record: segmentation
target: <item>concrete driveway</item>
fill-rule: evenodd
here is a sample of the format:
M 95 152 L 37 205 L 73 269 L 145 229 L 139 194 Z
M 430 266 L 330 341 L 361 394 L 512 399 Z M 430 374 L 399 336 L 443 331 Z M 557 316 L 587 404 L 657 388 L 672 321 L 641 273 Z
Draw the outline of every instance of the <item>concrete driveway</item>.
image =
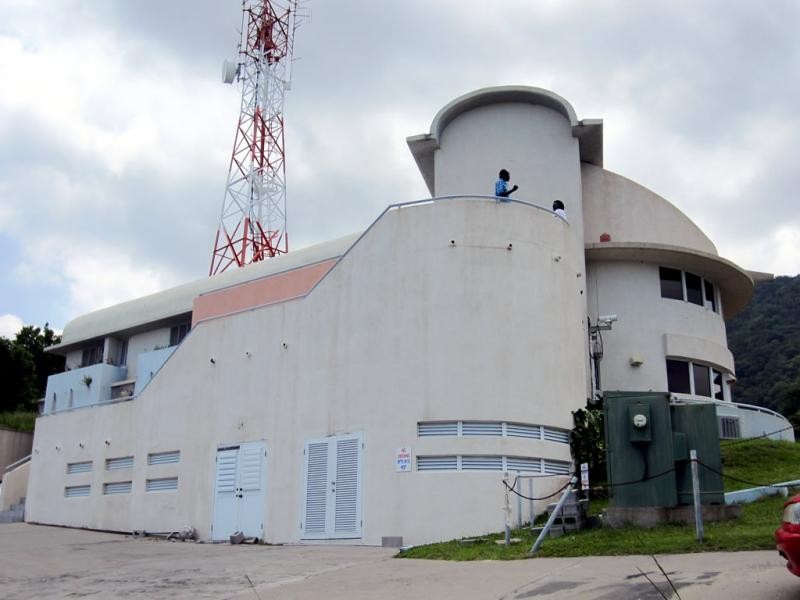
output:
M 22 524 L 0 525 L 0 596 L 6 600 L 37 598 L 99 598 L 288 599 L 395 599 L 438 598 L 523 600 L 528 598 L 618 600 L 675 598 L 671 588 L 651 557 L 643 556 L 460 563 L 393 559 L 394 550 L 356 546 L 229 546 L 129 538 L 123 535 Z M 657 557 L 683 600 L 716 598 L 788 600 L 800 598 L 800 579 L 789 574 L 775 551 L 667 555 Z M 640 572 L 639 568 L 660 588 L 663 597 Z

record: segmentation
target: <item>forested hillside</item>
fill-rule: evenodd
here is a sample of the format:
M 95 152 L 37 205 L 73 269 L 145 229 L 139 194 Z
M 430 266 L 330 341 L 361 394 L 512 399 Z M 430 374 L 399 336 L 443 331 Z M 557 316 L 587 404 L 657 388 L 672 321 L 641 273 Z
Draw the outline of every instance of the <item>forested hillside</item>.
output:
M 800 423 L 800 275 L 793 277 L 778 277 L 773 281 L 761 283 L 756 286 L 754 298 L 745 310 L 727 323 L 728 341 L 735 358 L 737 381 L 734 391 L 734 401 L 765 406 L 774 409 L 791 418 L 796 428 Z

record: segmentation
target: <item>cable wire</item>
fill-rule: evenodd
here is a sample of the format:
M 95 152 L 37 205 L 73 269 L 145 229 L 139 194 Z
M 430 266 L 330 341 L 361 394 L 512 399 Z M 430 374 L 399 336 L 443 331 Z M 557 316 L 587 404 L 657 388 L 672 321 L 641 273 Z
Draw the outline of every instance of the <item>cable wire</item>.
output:
M 507 482 L 503 480 L 503 484 L 507 489 L 515 494 L 520 497 L 524 499 L 532 501 L 536 501 L 545 500 L 553 497 L 557 495 L 567 488 L 571 484 L 571 480 L 574 474 L 569 474 L 565 475 L 569 477 L 569 479 L 565 485 L 553 493 L 547 496 L 539 497 L 530 497 L 526 496 L 515 490 L 516 485 L 518 478 L 515 479 L 513 485 L 509 486 Z
M 784 485 L 779 485 L 755 482 L 742 479 L 729 475 L 724 474 L 724 473 L 713 468 L 703 463 L 699 460 L 695 461 L 707 470 L 715 474 L 727 479 L 738 482 L 759 487 L 773 487 L 777 488 L 788 487 Z

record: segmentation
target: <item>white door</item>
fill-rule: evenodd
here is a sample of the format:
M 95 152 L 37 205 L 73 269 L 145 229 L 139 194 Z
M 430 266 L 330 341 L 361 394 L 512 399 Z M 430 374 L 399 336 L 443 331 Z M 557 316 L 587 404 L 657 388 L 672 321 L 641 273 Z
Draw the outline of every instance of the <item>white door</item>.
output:
M 306 441 L 305 447 L 305 478 L 303 525 L 303 539 L 341 539 L 360 538 L 362 529 L 361 510 L 361 477 L 363 446 L 361 434 L 350 434 Z
M 226 540 L 235 532 L 240 531 L 247 537 L 264 538 L 264 526 L 266 479 L 266 445 L 262 442 L 253 442 L 218 448 L 216 460 L 215 493 L 212 529 L 212 540 Z

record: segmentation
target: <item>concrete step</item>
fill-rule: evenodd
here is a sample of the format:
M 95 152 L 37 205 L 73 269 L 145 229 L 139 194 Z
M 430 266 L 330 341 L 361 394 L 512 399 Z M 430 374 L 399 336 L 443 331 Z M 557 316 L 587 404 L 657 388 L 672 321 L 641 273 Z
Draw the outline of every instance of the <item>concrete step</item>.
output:
M 12 513 L 9 511 L 5 511 L 0 514 L 0 523 L 17 523 L 24 522 L 24 516 L 19 513 Z

